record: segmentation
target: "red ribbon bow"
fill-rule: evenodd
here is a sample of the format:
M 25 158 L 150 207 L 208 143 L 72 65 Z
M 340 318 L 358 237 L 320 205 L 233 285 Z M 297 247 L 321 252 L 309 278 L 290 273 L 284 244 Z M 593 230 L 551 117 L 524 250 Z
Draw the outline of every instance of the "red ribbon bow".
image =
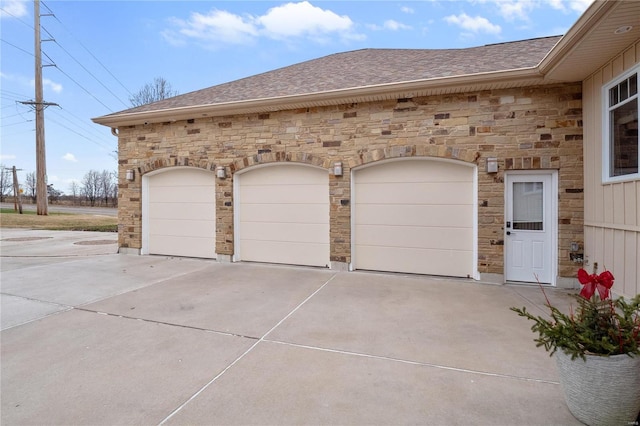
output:
M 583 298 L 590 299 L 596 290 L 596 288 L 600 296 L 601 300 L 607 299 L 609 296 L 609 290 L 612 286 L 614 282 L 614 276 L 608 271 L 603 271 L 600 275 L 594 274 L 589 275 L 583 268 L 578 271 L 578 281 L 584 286 L 581 291 L 580 294 Z

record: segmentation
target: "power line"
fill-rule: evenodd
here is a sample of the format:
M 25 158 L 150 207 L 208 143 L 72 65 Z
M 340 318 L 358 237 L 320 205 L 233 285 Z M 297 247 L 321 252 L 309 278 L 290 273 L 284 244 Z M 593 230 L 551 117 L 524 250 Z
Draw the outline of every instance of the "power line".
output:
M 63 74 L 93 98 L 104 107 L 111 112 L 113 112 L 113 110 L 106 105 L 101 101 L 98 98 L 85 88 L 79 83 L 65 72 L 58 66 L 54 66 Z
M 124 88 L 127 93 L 132 96 L 133 94 L 128 89 L 109 69 L 73 34 L 62 22 L 54 13 L 53 17 L 59 22 L 63 29 L 77 41 L 91 56 L 95 60 L 100 64 L 107 73 L 119 83 L 122 88 Z M 50 12 L 52 10 L 47 5 L 43 3 Z
M 1 7 L 0 6 L 0 11 L 15 18 L 20 22 L 28 27 L 32 30 L 34 30 L 34 27 L 29 24 L 21 19 L 17 16 L 13 14 L 5 9 Z
M 13 126 L 18 125 L 26 123 L 24 121 L 22 122 L 7 124 L 0 125 L 1 128 L 4 128 Z M 26 122 L 32 122 L 35 120 L 26 120 Z
M 16 133 L 4 134 L 3 133 L 3 138 L 8 138 L 24 134 L 34 132 L 35 130 L 36 129 L 31 129 L 29 130 L 21 131 Z
M 78 132 L 62 123 L 59 122 L 49 117 L 49 121 L 55 123 L 60 126 L 77 135 L 101 147 L 110 150 L 114 147 L 103 145 L 92 139 Z
M 92 127 L 85 124 L 85 120 L 79 118 L 73 114 L 69 111 L 60 108 L 60 110 L 56 109 L 51 111 L 81 131 L 87 132 L 91 131 L 95 135 L 94 139 L 100 139 L 104 144 L 108 144 L 110 149 L 112 149 L 113 141 L 107 139 Z M 62 114 L 63 112 L 75 118 L 80 121 L 75 121 L 69 118 Z M 82 123 L 86 127 L 80 127 L 77 123 Z
M 5 92 L 9 94 L 12 94 L 19 97 L 24 98 L 28 96 L 20 93 L 5 89 L 0 89 L 0 92 Z
M 35 55 L 31 52 L 30 52 L 3 39 L 0 39 L 3 42 L 31 56 L 33 56 Z
M 16 114 L 15 114 L 7 116 L 3 116 L 2 118 L 3 120 L 14 117 L 18 116 L 22 116 L 22 114 L 18 113 Z
M 101 81 L 92 73 L 79 61 L 70 53 L 57 41 L 53 40 L 65 53 L 79 65 L 104 88 L 119 101 L 126 107 L 129 106 L 124 102 L 112 91 Z

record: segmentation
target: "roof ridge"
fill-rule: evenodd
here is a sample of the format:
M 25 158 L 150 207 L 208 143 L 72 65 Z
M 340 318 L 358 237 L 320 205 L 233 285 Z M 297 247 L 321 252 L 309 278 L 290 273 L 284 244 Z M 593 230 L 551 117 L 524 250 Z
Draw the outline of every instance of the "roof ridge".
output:
M 509 41 L 502 42 L 496 43 L 492 43 L 486 44 L 482 46 L 478 46 L 478 47 L 491 46 L 501 45 L 522 42 L 538 40 L 554 38 L 563 37 L 562 33 L 557 35 L 547 36 L 536 37 L 528 39 Z

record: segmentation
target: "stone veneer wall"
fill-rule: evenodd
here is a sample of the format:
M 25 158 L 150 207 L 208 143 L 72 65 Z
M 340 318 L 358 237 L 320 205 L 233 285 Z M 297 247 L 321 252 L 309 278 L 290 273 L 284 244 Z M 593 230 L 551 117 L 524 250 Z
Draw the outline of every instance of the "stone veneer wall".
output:
M 478 238 L 479 272 L 503 274 L 504 170 L 549 169 L 559 170 L 559 277 L 574 277 L 578 266 L 569 260 L 570 242 L 583 243 L 583 148 L 581 84 L 558 85 L 487 91 L 274 112 L 270 113 L 201 118 L 183 121 L 124 127 L 119 129 L 119 246 L 125 248 L 141 248 L 141 175 L 161 168 L 175 166 L 193 166 L 213 170 L 220 165 L 226 166 L 228 179 L 216 179 L 217 215 L 217 254 L 233 255 L 233 172 L 259 164 L 287 161 L 312 164 L 332 170 L 333 161 L 343 161 L 344 176 L 330 176 L 330 221 L 331 261 L 350 263 L 350 169 L 360 165 L 394 157 L 425 156 L 450 158 L 478 164 L 479 233 Z M 497 157 L 500 171 L 496 174 L 486 174 L 485 157 Z M 127 168 L 136 170 L 135 181 L 129 182 L 124 179 Z

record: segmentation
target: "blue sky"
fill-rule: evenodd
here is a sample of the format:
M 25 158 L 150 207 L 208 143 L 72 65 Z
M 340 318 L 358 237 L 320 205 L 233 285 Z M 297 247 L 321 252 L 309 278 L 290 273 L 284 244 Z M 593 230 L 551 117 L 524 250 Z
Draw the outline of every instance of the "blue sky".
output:
M 80 181 L 88 170 L 117 170 L 117 140 L 107 128 L 92 123 L 89 119 L 130 108 L 129 97 L 156 77 L 163 77 L 181 94 L 338 52 L 368 48 L 410 48 L 427 49 L 460 48 L 562 34 L 574 24 L 592 0 L 537 0 L 307 1 L 99 1 L 41 0 L 41 14 L 54 14 L 41 17 L 42 38 L 54 40 L 43 42 L 43 63 L 48 65 L 43 70 L 45 101 L 59 104 L 45 110 L 48 182 L 66 193 L 72 181 Z M 24 175 L 35 170 L 35 122 L 31 108 L 18 102 L 34 100 L 34 24 L 32 0 L 0 0 L 0 96 L 0 163 L 22 169 L 20 179 L 24 183 Z

